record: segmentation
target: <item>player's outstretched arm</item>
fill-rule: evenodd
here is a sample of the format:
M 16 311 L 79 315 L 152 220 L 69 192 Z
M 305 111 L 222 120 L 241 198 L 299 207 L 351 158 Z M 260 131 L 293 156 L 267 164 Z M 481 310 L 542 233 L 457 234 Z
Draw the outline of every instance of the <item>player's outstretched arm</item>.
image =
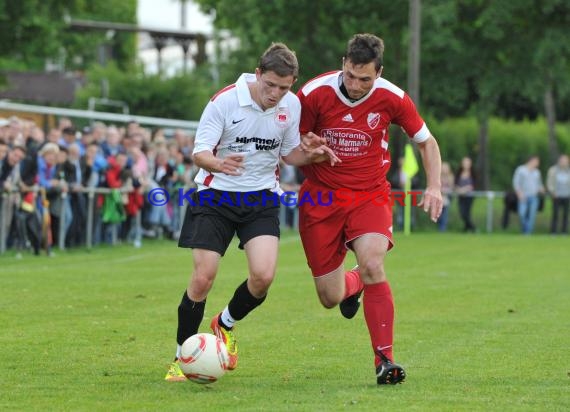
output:
M 307 134 L 302 134 L 301 137 L 301 145 L 300 145 L 302 150 L 309 150 L 317 148 L 327 143 L 325 138 L 319 136 L 312 132 L 308 132 Z
M 286 163 L 297 166 L 305 165 L 311 163 L 318 163 L 329 160 L 331 165 L 332 166 L 342 161 L 334 154 L 336 153 L 326 145 L 326 139 L 317 135 L 313 132 L 309 132 L 301 135 L 301 144 L 292 152 L 283 158 Z
M 435 138 L 431 134 L 428 140 L 418 144 L 419 151 L 422 157 L 422 161 L 427 180 L 427 186 L 421 201 L 418 206 L 423 208 L 424 211 L 429 214 L 432 221 L 436 222 L 441 214 L 443 206 L 443 200 L 441 190 L 441 157 L 439 147 Z
M 301 144 L 286 156 L 283 156 L 283 159 L 287 164 L 295 166 L 300 166 L 312 163 L 317 163 L 329 160 L 331 167 L 342 161 L 335 155 L 334 151 L 325 145 L 321 145 L 311 149 L 303 149 Z

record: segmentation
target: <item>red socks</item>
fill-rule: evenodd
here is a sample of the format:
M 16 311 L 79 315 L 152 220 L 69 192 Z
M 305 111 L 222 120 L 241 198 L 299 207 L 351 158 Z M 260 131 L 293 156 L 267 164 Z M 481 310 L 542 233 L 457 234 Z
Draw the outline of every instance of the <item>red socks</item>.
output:
M 364 286 L 360 278 L 358 271 L 354 270 L 345 272 L 345 294 L 343 300 L 350 296 L 354 295 L 362 290 Z
M 384 355 L 393 361 L 393 351 L 392 347 L 393 343 L 394 309 L 394 303 L 392 293 L 388 282 L 382 282 L 376 284 L 364 285 L 364 293 L 363 302 L 364 316 L 368 327 L 373 349 L 380 349 Z M 376 354 L 375 361 L 376 366 L 380 363 L 380 359 Z

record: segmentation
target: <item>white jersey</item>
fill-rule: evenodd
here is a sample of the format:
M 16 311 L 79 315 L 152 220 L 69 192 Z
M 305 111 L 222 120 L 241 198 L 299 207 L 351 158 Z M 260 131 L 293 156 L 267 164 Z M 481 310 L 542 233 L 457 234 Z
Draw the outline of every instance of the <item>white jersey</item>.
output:
M 243 73 L 235 84 L 228 86 L 212 97 L 201 117 L 195 139 L 194 154 L 204 151 L 211 151 L 217 158 L 223 158 L 229 154 L 241 154 L 245 155 L 244 170 L 240 176 L 232 176 L 221 173 L 211 173 L 201 168 L 195 179 L 199 190 L 210 188 L 227 191 L 238 192 L 256 191 L 266 189 L 278 192 L 278 167 L 280 156 L 286 156 L 300 144 L 299 124 L 301 107 L 297 96 L 291 92 L 287 93 L 275 107 L 263 111 L 252 99 L 247 83 L 256 81 L 255 74 Z

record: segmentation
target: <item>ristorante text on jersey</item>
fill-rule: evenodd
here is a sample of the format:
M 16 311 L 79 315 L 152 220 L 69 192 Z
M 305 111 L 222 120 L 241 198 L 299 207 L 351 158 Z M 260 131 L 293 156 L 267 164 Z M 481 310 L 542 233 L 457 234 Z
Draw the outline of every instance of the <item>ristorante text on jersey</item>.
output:
M 367 153 L 372 144 L 372 138 L 370 135 L 359 130 L 343 128 L 338 128 L 334 129 L 323 129 L 321 134 L 327 141 L 327 145 L 333 149 L 340 157 L 359 156 Z
M 299 206 L 304 204 L 315 206 L 329 206 L 333 204 L 340 206 L 352 206 L 367 202 L 371 202 L 376 205 L 381 206 L 388 204 L 392 205 L 397 204 L 403 206 L 409 201 L 412 207 L 418 205 L 422 191 L 392 191 L 388 192 L 380 191 L 371 192 L 367 191 L 356 191 L 348 189 L 325 190 L 311 193 L 307 192 L 302 194 L 290 191 L 281 193 L 266 191 L 238 192 L 224 192 L 215 199 L 213 193 L 209 191 L 197 191 L 193 189 L 185 190 L 181 187 L 175 194 L 176 201 L 178 206 L 188 205 L 193 206 L 201 206 L 206 205 L 215 207 L 220 206 L 277 206 L 281 205 L 289 207 Z M 147 198 L 150 204 L 154 206 L 164 206 L 170 202 L 172 193 L 162 188 L 156 188 L 148 191 Z

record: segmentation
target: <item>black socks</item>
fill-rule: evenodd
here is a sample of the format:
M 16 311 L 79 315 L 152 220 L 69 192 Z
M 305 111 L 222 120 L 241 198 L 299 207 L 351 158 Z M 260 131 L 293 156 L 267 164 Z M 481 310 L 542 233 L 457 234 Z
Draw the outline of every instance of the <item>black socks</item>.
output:
M 228 310 L 232 317 L 237 321 L 242 319 L 249 313 L 258 306 L 261 305 L 266 298 L 266 296 L 258 299 L 252 295 L 247 286 L 247 279 L 237 288 L 233 296 L 228 305 Z
M 198 333 L 198 329 L 204 315 L 206 300 L 199 302 L 195 302 L 190 299 L 185 290 L 182 299 L 178 308 L 178 318 L 177 341 L 178 345 L 182 345 L 186 339 L 195 334 Z

